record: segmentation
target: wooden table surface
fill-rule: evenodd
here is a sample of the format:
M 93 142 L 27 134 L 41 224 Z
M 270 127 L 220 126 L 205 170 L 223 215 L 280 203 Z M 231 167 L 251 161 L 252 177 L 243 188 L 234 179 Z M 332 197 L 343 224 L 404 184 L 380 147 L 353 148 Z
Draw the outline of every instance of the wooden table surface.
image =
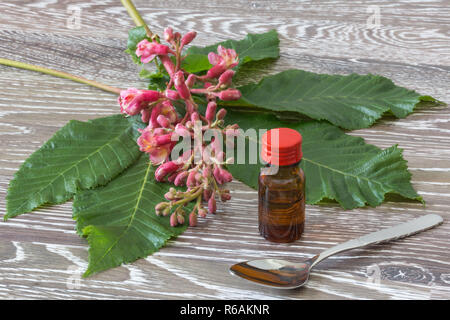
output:
M 0 298 L 101 299 L 133 298 L 156 299 L 418 299 L 450 299 L 450 109 L 446 106 L 421 109 L 404 119 L 383 118 L 372 128 L 350 132 L 382 148 L 399 143 L 411 169 L 413 185 L 426 202 L 425 207 L 419 203 L 391 200 L 375 208 L 365 208 L 347 211 L 336 205 L 307 206 L 307 227 L 302 239 L 292 244 L 278 245 L 263 240 L 257 232 L 257 193 L 239 182 L 231 183 L 233 199 L 220 207 L 217 214 L 201 220 L 198 227 L 192 228 L 153 256 L 79 281 L 79 275 L 87 266 L 87 242 L 76 235 L 71 214 L 71 202 L 49 207 L 0 223 Z M 446 102 L 450 101 L 450 1 L 255 1 L 233 0 L 152 1 L 136 0 L 135 4 L 153 31 L 161 34 L 165 26 L 172 26 L 183 32 L 193 29 L 199 32 L 195 44 L 204 45 L 230 38 L 241 39 L 248 32 L 264 32 L 275 27 L 281 37 L 281 57 L 269 70 L 273 73 L 292 68 L 324 73 L 376 73 L 391 78 L 395 83 Z M 137 75 L 137 68 L 123 51 L 126 45 L 127 31 L 134 25 L 119 1 L 7 0 L 0 3 L 0 57 L 22 61 L 61 70 L 119 87 L 145 87 Z M 70 119 L 85 120 L 117 113 L 119 109 L 114 95 L 80 84 L 29 71 L 0 66 L 0 215 L 5 214 L 5 197 L 9 181 L 22 162 Z M 442 226 L 406 239 L 347 252 L 330 258 L 316 267 L 307 286 L 298 290 L 282 291 L 253 285 L 228 274 L 230 264 L 246 259 L 260 257 L 277 257 L 295 260 L 310 257 L 324 249 L 362 234 L 397 224 L 427 213 L 437 213 L 445 218 Z M 80 28 L 72 24 L 73 7 L 81 9 Z M 370 17 L 379 10 L 379 26 Z

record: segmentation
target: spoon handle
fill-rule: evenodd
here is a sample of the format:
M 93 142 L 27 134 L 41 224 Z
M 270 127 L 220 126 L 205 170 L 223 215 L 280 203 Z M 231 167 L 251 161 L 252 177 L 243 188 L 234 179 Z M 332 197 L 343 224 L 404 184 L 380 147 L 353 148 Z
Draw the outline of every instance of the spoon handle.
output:
M 337 245 L 324 251 L 320 254 L 311 259 L 311 268 L 323 260 L 335 254 L 352 249 L 363 247 L 371 244 L 375 244 L 406 237 L 431 228 L 444 222 L 441 216 L 434 214 L 429 214 L 410 221 L 393 227 L 388 228 L 362 236 Z

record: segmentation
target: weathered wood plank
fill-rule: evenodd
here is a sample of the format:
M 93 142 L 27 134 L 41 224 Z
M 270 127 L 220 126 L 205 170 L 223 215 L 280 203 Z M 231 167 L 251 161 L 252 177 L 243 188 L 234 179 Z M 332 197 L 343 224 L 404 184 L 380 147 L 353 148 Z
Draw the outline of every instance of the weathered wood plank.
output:
M 268 243 L 257 234 L 256 192 L 236 181 L 231 184 L 233 200 L 220 207 L 218 214 L 209 217 L 151 257 L 81 280 L 79 288 L 73 287 L 81 270 L 87 266 L 87 243 L 75 234 L 70 203 L 44 208 L 0 224 L 0 298 L 99 298 L 178 298 L 201 299 L 210 298 L 233 299 L 263 298 L 286 299 L 359 299 L 381 298 L 446 299 L 450 297 L 449 209 L 450 203 L 450 109 L 446 106 L 420 109 L 405 119 L 397 120 L 387 117 L 371 128 L 349 133 L 366 138 L 367 142 L 384 148 L 396 143 L 402 148 L 410 166 L 414 186 L 427 202 L 425 207 L 418 203 L 390 200 L 378 207 L 346 211 L 334 204 L 307 207 L 307 226 L 303 239 L 293 244 L 279 245 Z M 450 14 L 445 1 L 400 2 L 330 1 L 313 2 L 300 1 L 287 4 L 283 1 L 192 1 L 188 4 L 170 0 L 164 2 L 134 1 L 154 31 L 159 32 L 168 24 L 185 31 L 193 28 L 200 32 L 195 44 L 207 44 L 229 38 L 242 38 L 246 32 L 261 32 L 275 27 L 281 35 L 282 58 L 266 70 L 272 74 L 292 67 L 322 73 L 375 73 L 389 77 L 397 84 L 431 95 L 446 102 L 450 101 L 449 36 Z M 137 69 L 123 52 L 127 31 L 133 25 L 118 1 L 19 1 L 0 3 L 0 56 L 59 69 L 120 87 L 143 86 L 136 74 Z M 31 72 L 0 66 L 0 173 L 0 217 L 4 214 L 8 182 L 23 161 L 70 119 L 85 120 L 117 113 L 116 97 L 93 88 Z M 317 266 L 307 287 L 300 290 L 280 291 L 254 286 L 229 275 L 227 268 L 233 263 L 254 257 L 278 257 L 295 260 L 309 257 L 339 242 L 420 216 L 426 213 L 439 213 L 446 221 L 440 227 L 403 240 L 347 252 L 331 258 Z M 66 28 L 69 5 L 79 5 L 82 9 L 81 30 Z M 382 25 L 374 29 L 367 28 L 368 5 L 379 5 Z M 372 272 L 379 273 L 380 285 L 367 283 Z

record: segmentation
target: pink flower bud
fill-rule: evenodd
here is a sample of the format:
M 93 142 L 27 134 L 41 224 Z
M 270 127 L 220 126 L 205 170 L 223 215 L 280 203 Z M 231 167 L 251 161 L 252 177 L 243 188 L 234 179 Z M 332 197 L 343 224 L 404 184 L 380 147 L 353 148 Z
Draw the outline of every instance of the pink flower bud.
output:
M 205 113 L 205 117 L 208 121 L 212 122 L 214 118 L 216 112 L 217 104 L 213 101 L 212 101 L 208 103 L 207 108 Z
M 216 166 L 213 171 L 213 174 L 215 179 L 218 184 L 223 184 L 222 176 L 221 176 L 219 167 Z
M 175 195 L 171 192 L 170 191 L 164 194 L 164 198 L 169 201 L 173 200 L 175 199 Z
M 141 62 L 143 63 L 147 63 L 154 59 L 157 55 L 166 55 L 170 52 L 170 48 L 168 46 L 154 42 L 150 42 L 146 39 L 144 39 L 137 44 L 136 55 L 141 58 Z
M 183 36 L 183 37 L 181 41 L 181 45 L 183 46 L 188 44 L 196 37 L 197 33 L 195 31 L 191 31 L 187 33 Z
M 187 187 L 194 187 L 196 184 L 196 177 L 197 171 L 195 170 L 193 170 L 189 172 L 186 183 Z
M 241 98 L 241 93 L 239 90 L 235 89 L 228 89 L 218 93 L 217 95 L 221 100 L 228 101 L 233 100 L 237 100 Z
M 191 115 L 191 120 L 194 124 L 195 122 L 200 120 L 200 116 L 199 116 L 198 112 L 193 112 Z
M 185 82 L 186 86 L 190 88 L 192 88 L 196 81 L 196 75 L 194 74 L 190 74 Z
M 168 203 L 166 202 L 162 202 L 158 203 L 155 207 L 156 212 L 157 211 L 161 211 L 167 207 L 168 205 Z
M 190 213 L 189 218 L 189 224 L 192 228 L 193 227 L 197 225 L 197 215 L 194 211 Z
M 220 76 L 223 72 L 227 70 L 227 68 L 221 64 L 218 64 L 209 69 L 206 75 L 206 77 L 211 79 L 212 78 L 216 78 Z
M 151 113 L 150 110 L 146 109 L 142 109 L 144 110 L 141 110 L 141 118 L 142 122 L 147 123 L 149 122 L 150 117 Z
M 235 73 L 233 70 L 226 70 L 219 78 L 219 84 L 222 85 L 230 85 L 232 81 L 232 79 Z
M 159 126 L 157 119 L 161 112 L 161 104 L 158 104 L 152 108 L 150 117 L 149 124 L 151 128 L 158 128 Z
M 179 32 L 175 32 L 174 35 L 174 40 L 177 41 L 181 39 L 181 34 Z
M 189 89 L 186 85 L 184 81 L 184 76 L 182 71 L 180 69 L 174 76 L 174 84 L 179 94 L 182 99 L 189 99 L 190 97 L 190 93 Z
M 172 142 L 177 141 L 178 134 L 174 133 L 175 132 L 170 132 L 170 133 L 162 135 L 155 136 L 154 139 L 154 146 L 157 147 L 163 146 Z
M 210 176 L 211 172 L 210 168 L 209 166 L 205 166 L 203 169 L 202 174 L 204 178 L 208 178 Z
M 216 201 L 214 195 L 214 193 L 210 198 L 208 202 L 208 208 L 209 212 L 213 214 L 216 213 L 216 209 L 217 209 L 216 205 Z
M 177 226 L 178 224 L 177 214 L 176 213 L 172 213 L 172 215 L 170 217 L 170 225 L 173 227 Z
M 201 218 L 205 218 L 207 214 L 207 211 L 205 209 L 201 208 L 199 209 L 198 210 L 198 216 L 203 217 Z
M 162 182 L 167 175 L 170 174 L 175 171 L 179 168 L 179 165 L 172 161 L 170 161 L 160 165 L 156 170 L 155 173 L 155 179 L 160 182 Z
M 175 173 L 170 174 L 167 179 L 169 181 L 167 182 L 173 183 L 176 178 L 177 174 L 177 172 L 173 172 Z
M 171 42 L 172 41 L 174 37 L 173 30 L 171 27 L 167 27 L 166 29 L 165 27 L 164 34 L 163 33 L 164 37 L 164 38 L 167 42 Z
M 195 176 L 196 185 L 200 185 L 202 182 L 203 178 L 202 174 L 197 172 Z
M 225 202 L 231 199 L 231 195 L 228 193 L 222 193 L 221 196 L 221 201 L 224 202 Z
M 184 216 L 181 214 L 177 214 L 177 222 L 180 224 L 184 224 L 185 220 Z
M 174 123 L 178 120 L 178 116 L 173 105 L 170 100 L 166 100 L 162 102 L 160 111 L 162 115 L 163 115 L 168 119 L 171 124 Z
M 180 123 L 178 123 L 175 127 L 175 132 L 180 136 L 187 137 L 191 135 L 190 131 L 183 125 Z
M 178 173 L 174 181 L 175 186 L 181 186 L 185 185 L 187 177 L 189 173 L 186 171 L 180 171 L 182 172 Z
M 232 174 L 228 171 L 222 168 L 220 168 L 220 172 L 222 179 L 223 182 L 224 180 L 224 183 L 229 182 L 231 182 L 233 178 Z
M 148 90 L 140 90 L 133 88 L 129 88 L 129 89 L 121 91 L 118 100 L 118 102 L 121 108 L 121 112 L 130 115 L 136 115 L 145 107 L 151 102 L 157 101 L 161 96 L 158 91 Z
M 161 215 L 163 211 L 167 208 L 169 204 L 166 202 L 162 202 L 158 203 L 155 207 L 155 212 L 157 216 Z
M 221 120 L 225 118 L 227 112 L 226 109 L 223 108 L 221 109 L 217 112 L 216 117 L 217 120 Z
M 170 213 L 171 207 L 169 206 L 165 208 L 162 213 L 163 216 L 166 216 Z
M 196 108 L 191 100 L 185 100 L 185 105 L 186 111 L 188 114 L 192 114 L 196 109 Z
M 161 62 L 164 66 L 170 77 L 173 77 L 175 70 L 175 65 L 168 55 L 163 55 L 159 57 Z
M 160 114 L 159 116 L 158 114 L 157 120 L 158 124 L 162 127 L 167 128 L 170 126 L 170 122 L 169 121 L 165 116 Z
M 165 96 L 169 99 L 173 100 L 177 100 L 181 98 L 180 97 L 177 91 L 172 90 L 168 89 L 165 92 Z
M 210 198 L 212 194 L 212 190 L 210 189 L 205 189 L 203 192 L 203 199 L 204 201 L 208 201 Z

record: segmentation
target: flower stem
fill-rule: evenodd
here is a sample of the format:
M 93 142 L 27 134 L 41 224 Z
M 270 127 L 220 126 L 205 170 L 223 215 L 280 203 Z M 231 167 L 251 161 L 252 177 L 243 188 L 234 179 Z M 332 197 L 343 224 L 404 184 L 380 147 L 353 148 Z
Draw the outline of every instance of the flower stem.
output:
M 139 13 L 131 0 L 121 0 L 123 6 L 127 9 L 128 13 L 133 20 L 137 27 L 138 26 L 143 26 L 145 29 L 148 37 L 151 38 L 153 37 L 153 34 L 146 24 L 145 22 Z
M 21 62 L 16 61 L 2 58 L 0 58 L 0 64 L 18 68 L 39 72 L 46 74 L 75 81 L 81 83 L 89 85 L 112 93 L 119 94 L 121 90 L 117 88 L 110 86 L 91 80 L 78 76 L 73 75 L 65 72 L 59 71 L 52 69 L 38 66 Z

